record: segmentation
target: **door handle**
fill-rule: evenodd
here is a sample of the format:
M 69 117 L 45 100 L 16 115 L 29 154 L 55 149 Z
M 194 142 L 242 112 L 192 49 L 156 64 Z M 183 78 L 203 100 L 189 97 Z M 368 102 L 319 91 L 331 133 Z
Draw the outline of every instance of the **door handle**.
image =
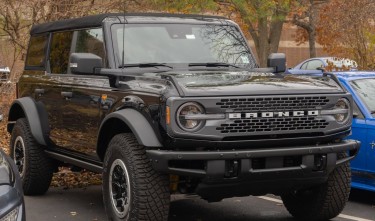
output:
M 61 92 L 61 96 L 62 94 L 63 98 L 68 99 L 72 98 L 73 94 L 73 92 Z
M 39 96 L 40 96 L 45 93 L 45 90 L 40 88 L 38 88 L 34 90 L 35 94 Z
M 373 141 L 369 144 L 371 145 L 371 149 L 374 149 L 375 145 L 375 142 Z

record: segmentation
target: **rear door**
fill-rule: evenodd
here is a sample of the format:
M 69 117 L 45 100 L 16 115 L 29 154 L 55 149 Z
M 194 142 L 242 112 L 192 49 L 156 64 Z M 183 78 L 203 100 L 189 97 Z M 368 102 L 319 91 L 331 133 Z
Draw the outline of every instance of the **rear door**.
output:
M 57 143 L 61 135 L 60 131 L 62 124 L 61 112 L 62 102 L 60 95 L 60 86 L 59 77 L 50 72 L 49 64 L 50 60 L 48 48 L 48 44 L 50 41 L 50 33 L 38 35 L 31 37 L 25 66 L 25 70 L 19 81 L 20 97 L 28 96 L 34 98 L 46 112 L 48 120 L 49 131 L 43 131 L 49 136 L 51 143 L 50 147 Z

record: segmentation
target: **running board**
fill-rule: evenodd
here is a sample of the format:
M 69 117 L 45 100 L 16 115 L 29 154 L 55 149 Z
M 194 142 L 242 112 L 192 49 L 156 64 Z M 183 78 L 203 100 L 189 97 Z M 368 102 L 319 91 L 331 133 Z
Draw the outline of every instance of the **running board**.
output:
M 48 156 L 59 161 L 63 161 L 62 162 L 71 164 L 75 166 L 79 167 L 98 173 L 102 173 L 103 168 L 102 166 L 91 163 L 86 162 L 82 160 L 74 158 L 58 153 L 45 150 Z

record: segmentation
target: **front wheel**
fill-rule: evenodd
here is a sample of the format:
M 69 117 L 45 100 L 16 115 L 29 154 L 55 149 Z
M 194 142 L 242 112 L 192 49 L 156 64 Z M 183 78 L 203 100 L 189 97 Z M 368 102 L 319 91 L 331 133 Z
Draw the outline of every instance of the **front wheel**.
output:
M 298 190 L 282 195 L 281 197 L 285 206 L 291 215 L 300 220 L 328 220 L 337 216 L 344 208 L 349 197 L 350 192 L 351 174 L 349 162 L 347 162 L 334 169 L 334 170 L 329 176 L 327 182 L 311 188 L 302 190 Z M 346 153 L 341 153 L 337 155 L 339 159 L 346 157 Z
M 103 192 L 104 204 L 108 217 L 110 221 L 137 220 L 156 220 L 168 220 L 169 205 L 170 197 L 168 176 L 159 174 L 155 171 L 146 155 L 145 148 L 139 144 L 133 134 L 124 133 L 115 136 L 111 141 L 105 155 L 103 170 Z

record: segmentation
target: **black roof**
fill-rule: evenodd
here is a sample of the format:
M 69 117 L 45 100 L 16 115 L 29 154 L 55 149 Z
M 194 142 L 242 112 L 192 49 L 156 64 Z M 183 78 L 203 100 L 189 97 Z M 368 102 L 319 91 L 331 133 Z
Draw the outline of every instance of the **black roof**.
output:
M 91 27 L 96 27 L 101 26 L 104 19 L 108 17 L 124 16 L 124 13 L 109 13 L 105 14 L 102 14 L 87 16 L 79 18 L 68 19 L 51 22 L 41 24 L 33 25 L 30 32 L 31 35 L 39 34 L 48 32 L 64 30 L 71 29 L 77 29 Z M 200 19 L 204 18 L 219 19 L 226 19 L 225 17 L 217 16 L 202 15 L 184 14 L 179 14 L 157 13 L 125 13 L 125 16 L 133 16 L 156 17 L 166 17 L 187 18 Z

